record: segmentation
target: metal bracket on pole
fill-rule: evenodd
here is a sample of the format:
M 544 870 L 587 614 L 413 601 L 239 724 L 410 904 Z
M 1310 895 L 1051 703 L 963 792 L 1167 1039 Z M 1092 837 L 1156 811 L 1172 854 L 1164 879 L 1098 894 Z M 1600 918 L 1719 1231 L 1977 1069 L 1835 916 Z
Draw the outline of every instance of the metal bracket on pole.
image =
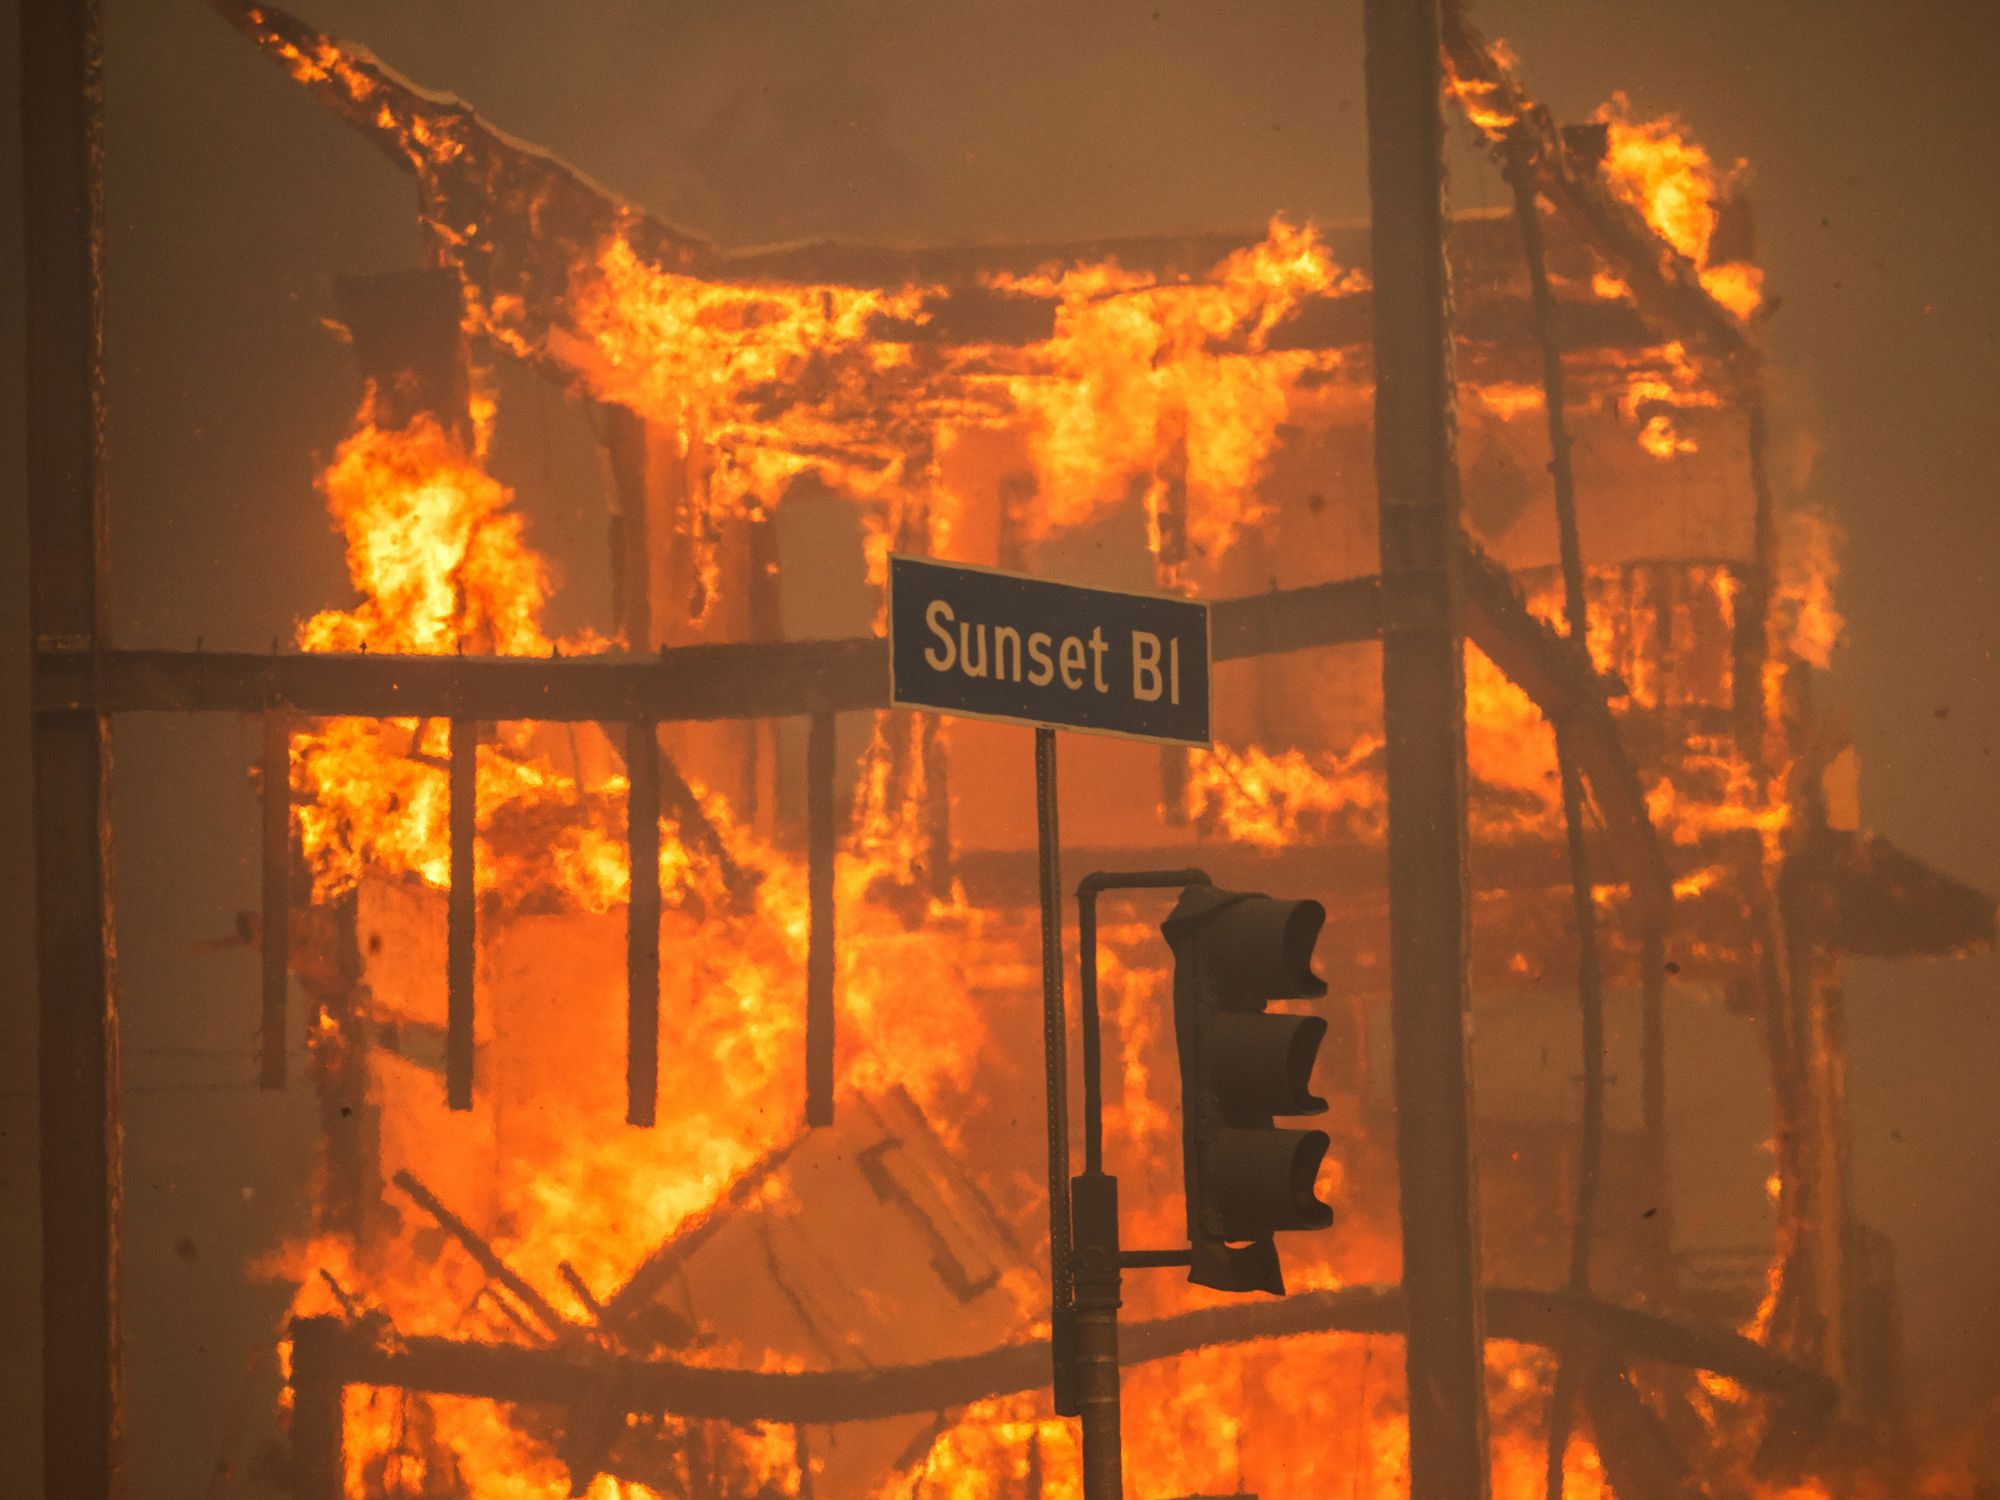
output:
M 1107 889 L 1175 889 L 1211 883 L 1205 872 L 1190 868 L 1120 873 L 1096 871 L 1079 882 L 1080 999 L 1084 1086 L 1084 1171 L 1068 1184 L 1074 1239 L 1073 1254 L 1059 1254 L 1070 1268 L 1070 1301 L 1067 1310 L 1058 1302 L 1058 1327 L 1066 1329 L 1064 1341 L 1056 1343 L 1058 1413 L 1081 1417 L 1084 1500 L 1122 1500 L 1122 1422 L 1117 1323 L 1123 1268 L 1190 1266 L 1192 1251 L 1122 1251 L 1119 1242 L 1116 1178 L 1103 1171 L 1101 1030 L 1097 986 L 1096 896 Z M 1055 996 L 1057 1029 L 1064 1025 L 1059 987 Z M 1044 859 L 1045 892 L 1053 861 Z M 1051 1135 L 1051 1172 L 1057 1160 Z M 1066 1380 L 1070 1406 L 1063 1404 Z M 1066 1140 L 1061 1160 L 1068 1165 Z

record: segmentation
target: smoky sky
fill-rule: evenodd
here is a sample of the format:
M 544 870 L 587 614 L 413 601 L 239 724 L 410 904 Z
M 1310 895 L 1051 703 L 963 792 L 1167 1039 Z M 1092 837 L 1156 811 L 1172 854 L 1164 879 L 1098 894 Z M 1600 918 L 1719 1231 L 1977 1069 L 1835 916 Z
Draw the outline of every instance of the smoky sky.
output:
M 665 0 L 298 0 L 296 11 L 670 219 L 734 244 L 829 236 L 940 243 L 1255 227 L 1275 213 L 1342 222 L 1366 217 L 1359 3 L 669 3 Z M 1867 823 L 1958 877 L 2000 889 L 2000 714 L 1996 396 L 2000 394 L 2000 125 L 1988 83 L 2000 14 L 1988 5 L 1509 0 L 1473 8 L 1561 119 L 1577 119 L 1622 88 L 1642 113 L 1674 108 L 1719 159 L 1745 159 L 1775 311 L 1767 333 L 1789 404 L 1809 416 L 1819 449 L 1803 491 L 1848 537 L 1840 597 L 1849 637 L 1819 696 L 1852 716 Z M 311 610 L 348 601 L 341 554 L 311 485 L 359 399 L 350 358 L 328 331 L 334 276 L 419 264 L 411 182 L 195 0 L 108 0 L 108 346 L 112 438 L 113 622 L 124 642 L 263 648 Z M 314 1127 L 307 1099 L 269 1100 L 234 1089 L 257 1001 L 254 955 L 189 948 L 254 903 L 256 814 L 245 775 L 255 730 L 235 723 L 151 722 L 120 729 L 119 894 L 131 1101 L 127 1254 L 135 1474 L 191 1494 L 228 1424 L 258 1422 L 274 1376 L 256 1366 L 283 1299 L 244 1292 L 240 1263 L 298 1216 Z M 1925 965 L 1853 964 L 1848 973 L 1858 1211 L 1897 1238 L 1913 1380 L 1933 1410 L 1964 1410 L 2000 1394 L 2000 1247 L 1999 964 L 1987 958 Z M 0 854 L 14 873 L 0 919 L 8 953 L 30 951 L 18 224 L 11 216 L 0 249 L 6 283 L 0 579 Z M 0 1033 L 0 1186 L 6 1194 L 0 1324 L 10 1328 L 0 1451 L 32 1453 L 35 1306 L 32 995 L 15 961 Z M 590 518 L 594 492 L 533 395 L 502 398 L 533 538 Z M 7 4 L 3 169 L 8 214 L 19 214 L 14 5 Z M 1458 135 L 1450 153 L 1458 204 L 1497 206 L 1500 187 Z

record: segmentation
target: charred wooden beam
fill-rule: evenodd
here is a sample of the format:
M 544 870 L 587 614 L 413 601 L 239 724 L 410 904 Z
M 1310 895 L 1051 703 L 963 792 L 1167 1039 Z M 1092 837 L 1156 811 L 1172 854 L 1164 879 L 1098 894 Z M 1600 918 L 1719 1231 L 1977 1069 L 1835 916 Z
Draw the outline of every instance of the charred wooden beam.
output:
M 1995 896 L 1945 875 L 1880 836 L 1821 828 L 1787 858 L 1787 879 L 1801 912 L 1810 912 L 1815 925 L 1832 951 L 1865 957 L 1890 958 L 1961 956 L 1993 947 L 1996 937 Z
M 1614 688 L 1595 670 L 1583 645 L 1566 638 L 1530 611 L 1508 571 L 1468 542 L 1465 574 L 1467 631 L 1476 644 L 1510 680 L 1523 690 L 1551 722 L 1565 723 L 1573 739 L 1577 759 L 1611 838 L 1618 873 L 1631 884 L 1643 912 L 1661 916 L 1672 908 L 1672 883 L 1640 782 L 1608 703 Z
M 1706 1500 L 1707 1490 L 1695 1477 L 1684 1455 L 1680 1452 L 1666 1426 L 1640 1396 L 1627 1371 L 1616 1360 L 1599 1352 L 1589 1359 L 1583 1375 L 1583 1393 L 1598 1451 L 1617 1500 Z
M 806 1057 L 806 1124 L 813 1127 L 831 1125 L 834 1121 L 836 938 L 835 891 L 836 824 L 835 813 L 835 715 L 821 711 L 810 718 L 806 758 L 809 922 L 805 1037 Z
M 443 1204 L 427 1186 L 406 1169 L 396 1172 L 393 1182 L 462 1246 L 492 1281 L 504 1289 L 541 1323 L 550 1337 L 560 1336 L 570 1325 L 534 1286 L 513 1270 L 480 1234 Z
M 879 637 L 828 641 L 710 644 L 665 648 L 657 655 L 554 659 L 506 657 L 109 651 L 89 653 L 45 642 L 37 652 L 37 710 L 266 712 L 288 706 L 299 716 L 419 718 L 461 711 L 482 721 L 516 720 L 625 722 L 754 718 L 885 708 L 888 704 L 888 648 Z M 1650 910 L 1665 911 L 1672 888 L 1638 781 L 1606 699 L 1620 690 L 1528 607 L 1506 571 L 1471 549 L 1465 571 L 1465 624 L 1470 638 L 1553 720 L 1570 719 L 1581 765 L 1613 843 L 1614 863 Z M 1213 602 L 1211 617 L 1215 661 L 1374 640 L 1387 625 L 1414 625 L 1423 611 L 1409 595 L 1390 596 L 1377 578 L 1360 577 Z
M 260 931 L 262 990 L 259 1083 L 264 1089 L 282 1089 L 286 1086 L 290 965 L 291 860 L 290 720 L 283 710 L 264 715 L 260 794 L 262 799 L 261 880 L 262 905 Z
M 612 615 L 628 649 L 643 649 L 654 637 L 649 569 L 651 552 L 646 486 L 646 439 L 644 422 L 625 406 L 594 402 L 588 408 L 600 444 L 611 493 L 610 556 Z
M 657 654 L 558 658 L 392 655 L 376 653 L 254 653 L 119 649 L 91 655 L 49 645 L 38 652 L 37 705 L 51 710 L 264 712 L 289 705 L 299 717 L 440 718 L 456 704 L 482 721 L 518 720 L 627 722 L 644 715 L 662 722 L 768 717 L 877 709 L 888 706 L 887 645 L 876 637 L 821 641 L 720 643 L 662 648 Z M 1213 659 L 1220 662 L 1375 639 L 1392 609 L 1378 579 L 1366 576 L 1212 602 Z M 1490 562 L 1468 609 L 1468 629 L 1481 643 L 1521 637 L 1514 650 L 1501 652 L 1526 670 L 1525 692 L 1554 708 L 1610 689 L 1604 678 L 1550 650 L 1546 630 L 1505 582 L 1505 572 Z M 1395 621 L 1410 622 L 1418 615 L 1406 600 L 1393 607 Z
M 628 722 L 646 716 L 662 722 L 777 717 L 806 712 L 809 700 L 842 711 L 880 707 L 888 703 L 888 656 L 882 639 L 698 645 L 664 649 L 657 655 L 551 658 L 310 653 L 281 655 L 133 650 L 92 653 L 45 641 L 38 652 L 37 706 L 48 710 L 261 712 L 287 704 L 301 717 L 419 718 L 461 712 L 482 722 L 508 720 Z
M 1443 45 L 1461 100 L 1477 101 L 1466 113 L 1505 162 L 1519 162 L 1532 176 L 1534 184 L 1627 283 L 1640 305 L 1682 336 L 1747 371 L 1754 354 L 1744 325 L 1703 288 L 1696 266 L 1653 230 L 1638 210 L 1609 192 L 1595 161 L 1575 152 L 1544 106 L 1538 104 L 1467 17 L 1463 0 L 1453 0 L 1444 7 Z
M 326 1344 L 326 1362 L 341 1381 L 529 1404 L 571 1405 L 596 1388 L 607 1370 L 624 1410 L 733 1422 L 830 1424 L 929 1413 L 1046 1386 L 1049 1356 L 1047 1342 L 1027 1342 L 922 1364 L 794 1373 L 712 1367 L 601 1352 L 580 1341 L 561 1345 L 490 1344 L 409 1335 L 385 1341 L 378 1329 L 343 1325 L 333 1319 L 297 1319 L 292 1325 L 294 1339 L 311 1326 Z M 1712 1372 L 1787 1402 L 1808 1418 L 1826 1412 L 1835 1392 L 1824 1377 L 1734 1333 L 1679 1324 L 1657 1315 L 1565 1294 L 1495 1286 L 1486 1291 L 1491 1337 L 1545 1347 L 1579 1337 L 1599 1339 L 1618 1358 L 1651 1360 Z M 1223 1345 L 1332 1333 L 1395 1335 L 1405 1332 L 1407 1305 L 1401 1287 L 1364 1285 L 1129 1323 L 1121 1329 L 1121 1364 L 1134 1366 Z
M 635 1126 L 652 1127 L 657 1119 L 660 1011 L 660 781 L 661 759 L 655 723 L 642 719 L 627 725 L 627 840 L 631 887 L 627 910 L 627 1122 Z
M 1490 1492 L 1476 1183 L 1470 1136 L 1471 1082 L 1467 1043 L 1468 971 L 1467 825 L 1462 536 L 1456 449 L 1451 284 L 1446 258 L 1439 0 L 1368 0 L 1363 11 L 1374 306 L 1375 454 L 1382 579 L 1385 589 L 1408 602 L 1416 618 L 1386 625 L 1382 650 L 1383 726 L 1388 801 L 1389 949 L 1401 1241 L 1408 1316 L 1405 1343 L 1412 1500 L 1479 1500 Z
M 97 704 L 49 704 L 37 694 L 31 733 L 38 1015 L 38 1116 L 40 1144 L 42 1473 L 46 1495 L 107 1500 L 123 1491 L 123 1396 L 119 1258 L 122 1124 L 117 1051 L 118 1017 L 110 860 L 110 724 Z M 38 653 L 63 649 L 88 664 L 106 647 L 107 462 L 103 373 L 102 24 L 99 0 L 54 0 L 20 8 L 19 69 L 24 204 L 25 414 L 29 619 Z M 37 688 L 48 666 L 37 654 Z
M 1576 976 L 1583 1086 L 1568 1285 L 1573 1292 L 1589 1291 L 1604 1149 L 1605 1061 L 1604 1002 L 1595 899 L 1585 818 L 1584 787 L 1570 719 L 1555 722 L 1555 737 L 1577 946 Z M 1543 394 L 1564 592 L 1566 636 L 1588 656 L 1588 602 L 1577 513 L 1571 440 L 1566 416 L 1565 373 L 1557 332 L 1539 208 L 1526 161 L 1516 159 L 1510 169 L 1534 309 L 1534 333 L 1543 361 Z M 1578 1351 L 1563 1350 L 1553 1388 L 1548 1420 L 1545 1490 L 1549 1500 L 1562 1500 Z
M 673 758 L 660 748 L 654 758 L 660 802 L 673 817 L 682 840 L 717 865 L 725 890 L 741 908 L 758 886 L 761 877 L 738 862 Z
M 1264 594 L 1214 601 L 1211 606 L 1211 651 L 1217 663 L 1312 647 L 1351 643 L 1379 637 L 1389 608 L 1380 578 L 1362 577 L 1287 589 L 1274 589 Z
M 475 1011 L 477 932 L 476 851 L 478 721 L 455 714 L 450 720 L 449 801 L 449 887 L 447 913 L 447 967 L 446 1082 L 449 1108 L 462 1111 L 472 1108 L 475 1043 Z
M 291 1344 L 291 1476 L 293 1500 L 342 1500 L 345 1495 L 344 1388 L 353 1381 L 347 1373 L 355 1340 L 354 1330 L 335 1318 L 294 1319 L 288 1332 Z

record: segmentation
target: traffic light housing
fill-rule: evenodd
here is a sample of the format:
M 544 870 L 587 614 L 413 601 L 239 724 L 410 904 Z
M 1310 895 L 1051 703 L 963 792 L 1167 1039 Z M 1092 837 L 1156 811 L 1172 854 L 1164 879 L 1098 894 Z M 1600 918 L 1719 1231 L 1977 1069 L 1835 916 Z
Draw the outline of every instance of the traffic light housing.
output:
M 1322 1113 L 1326 1103 L 1310 1091 L 1311 1070 L 1327 1028 L 1321 1017 L 1265 1012 L 1269 1000 L 1322 997 L 1326 985 L 1312 971 L 1312 955 L 1326 914 L 1320 903 L 1189 885 L 1162 928 L 1174 956 L 1174 1012 L 1182 1085 L 1184 1171 L 1192 1282 L 1221 1290 L 1285 1292 L 1273 1235 L 1278 1231 L 1326 1228 L 1333 1212 L 1313 1194 L 1317 1170 L 1330 1142 L 1325 1132 L 1276 1127 L 1275 1117 Z

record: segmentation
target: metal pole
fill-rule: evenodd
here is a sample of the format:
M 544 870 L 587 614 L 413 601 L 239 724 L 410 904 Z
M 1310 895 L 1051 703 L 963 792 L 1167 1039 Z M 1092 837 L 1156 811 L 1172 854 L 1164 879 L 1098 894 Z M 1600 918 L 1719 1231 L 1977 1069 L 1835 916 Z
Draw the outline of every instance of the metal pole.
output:
M 1490 1493 L 1478 1242 L 1466 1033 L 1468 999 L 1465 734 L 1459 526 L 1449 277 L 1445 248 L 1440 0 L 1366 0 L 1365 25 L 1376 391 L 1375 447 L 1383 589 L 1399 599 L 1383 641 L 1383 705 L 1389 809 L 1390 970 L 1407 1341 L 1412 1500 L 1481 1500 Z
M 810 717 L 806 752 L 809 922 L 807 968 L 806 1031 L 806 1121 L 809 1127 L 828 1126 L 834 1123 L 835 1046 L 835 865 L 836 851 L 835 824 L 836 718 L 831 712 L 817 712 Z
M 121 1135 L 109 825 L 110 720 L 96 708 L 39 706 L 32 727 L 37 918 L 44 1494 L 64 1500 L 109 1500 L 123 1493 L 122 1357 L 119 1294 Z M 107 645 L 102 584 L 106 551 L 106 461 L 102 351 L 102 30 L 97 0 L 52 1 L 21 6 L 20 57 L 24 224 L 27 491 L 31 630 L 37 654 L 53 651 L 88 653 L 93 665 Z
M 1042 932 L 1050 1254 L 1052 1380 L 1054 1411 L 1063 1416 L 1079 1415 L 1075 1362 L 1076 1329 L 1072 1302 L 1066 1047 L 1067 1035 L 1061 931 L 1060 858 L 1055 732 L 1038 726 L 1035 731 L 1038 856 Z
M 1118 1326 L 1122 1265 L 1187 1265 L 1189 1257 L 1183 1252 L 1122 1254 L 1119 1240 L 1117 1179 L 1102 1170 L 1101 1026 L 1098 1001 L 1096 899 L 1101 890 L 1115 888 L 1167 888 L 1208 882 L 1204 872 L 1192 869 L 1118 874 L 1099 872 L 1085 877 L 1078 888 L 1082 1065 L 1084 1074 L 1085 1170 L 1070 1185 L 1074 1224 L 1075 1390 L 1081 1421 L 1083 1492 L 1086 1500 L 1122 1500 L 1122 1418 Z M 1053 861 L 1044 861 L 1045 878 L 1054 874 Z
M 1083 1500 L 1122 1500 L 1122 1437 L 1118 1323 L 1121 1288 L 1116 1179 L 1096 1169 L 1076 1178 L 1071 1186 L 1076 1239 L 1074 1276 L 1076 1393 L 1080 1411 Z

